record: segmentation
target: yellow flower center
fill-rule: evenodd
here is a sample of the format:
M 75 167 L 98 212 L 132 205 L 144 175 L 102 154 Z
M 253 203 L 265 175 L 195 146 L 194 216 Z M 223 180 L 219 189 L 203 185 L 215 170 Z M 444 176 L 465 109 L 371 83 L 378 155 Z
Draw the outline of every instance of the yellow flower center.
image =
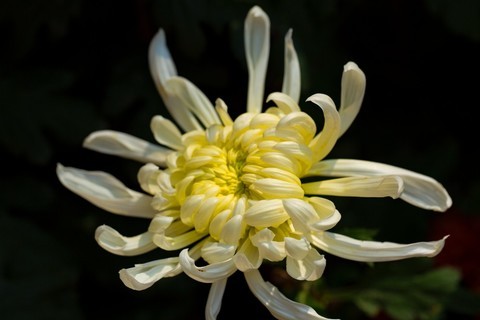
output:
M 184 134 L 182 138 L 184 149 L 174 154 L 168 161 L 171 185 L 176 191 L 171 194 L 165 193 L 161 196 L 179 208 L 182 223 L 195 228 L 198 233 L 209 233 L 215 241 L 221 239 L 221 227 L 236 214 L 243 215 L 247 207 L 258 201 L 292 198 L 303 198 L 304 194 L 299 177 L 311 166 L 311 150 L 307 146 L 316 131 L 314 124 L 311 128 L 300 127 L 295 124 L 304 121 L 307 115 L 301 112 L 285 115 L 276 108 L 276 112 L 256 114 L 245 113 L 228 125 L 214 125 L 204 131 L 200 130 Z M 277 214 L 258 222 L 256 216 L 253 223 L 257 227 L 278 227 L 287 220 L 285 215 Z

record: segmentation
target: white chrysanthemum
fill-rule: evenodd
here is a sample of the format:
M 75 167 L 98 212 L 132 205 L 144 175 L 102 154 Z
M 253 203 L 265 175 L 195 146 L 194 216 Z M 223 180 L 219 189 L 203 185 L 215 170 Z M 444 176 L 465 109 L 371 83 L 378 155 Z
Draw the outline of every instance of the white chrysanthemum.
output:
M 149 230 L 137 236 L 127 238 L 108 226 L 99 226 L 94 237 L 106 251 L 121 255 L 137 255 L 159 248 L 166 250 L 181 250 L 179 256 L 150 262 L 119 271 L 120 277 L 127 287 L 141 291 L 164 277 L 171 277 L 183 272 L 195 280 L 212 284 L 205 313 L 207 319 L 215 319 L 219 311 L 227 278 L 238 270 L 242 271 L 253 293 L 277 319 L 324 319 L 308 306 L 289 300 L 272 285 L 263 280 L 258 270 L 263 261 L 286 261 L 286 270 L 294 279 L 312 281 L 321 277 L 326 264 L 322 251 L 351 260 L 372 262 L 434 256 L 443 248 L 444 240 L 406 244 L 357 240 L 327 231 L 341 219 L 334 203 L 321 196 L 384 197 L 400 198 L 418 207 L 443 212 L 451 206 L 451 199 L 440 183 L 426 176 L 384 164 L 348 159 L 324 160 L 338 139 L 349 127 L 359 111 L 365 90 L 365 76 L 354 62 L 345 64 L 342 80 L 341 103 L 338 112 L 333 100 L 323 94 L 314 94 L 306 100 L 319 106 L 325 120 L 322 128 L 317 128 L 312 118 L 301 110 L 297 103 L 300 95 L 300 67 L 289 30 L 285 39 L 285 73 L 282 91 L 270 94 L 266 101 L 272 105 L 262 113 L 265 78 L 269 52 L 269 18 L 259 7 L 253 7 L 245 20 L 245 41 L 249 78 L 246 112 L 234 120 L 229 116 L 226 104 L 220 99 L 213 105 L 203 93 L 188 80 L 177 75 L 176 69 L 167 47 L 164 33 L 161 29 L 151 42 L 149 57 L 151 73 L 164 102 L 177 124 L 161 116 L 152 117 L 151 128 L 160 147 L 121 132 L 107 131 L 94 132 L 86 138 L 84 146 L 93 150 L 137 160 L 146 163 L 139 171 L 138 178 L 143 193 L 132 190 L 107 173 L 86 171 L 57 165 L 59 180 L 69 189 L 98 206 L 113 213 L 151 219 Z M 312 182 L 303 183 L 301 179 L 306 177 Z

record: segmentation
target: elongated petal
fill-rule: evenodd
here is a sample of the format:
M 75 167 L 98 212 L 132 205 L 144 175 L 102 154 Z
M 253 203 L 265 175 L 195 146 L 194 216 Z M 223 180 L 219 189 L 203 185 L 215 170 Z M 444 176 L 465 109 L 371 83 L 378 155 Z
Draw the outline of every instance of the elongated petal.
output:
M 160 166 L 165 166 L 166 157 L 173 151 L 170 149 L 155 145 L 143 140 L 125 133 L 109 130 L 103 130 L 94 132 L 87 136 L 83 143 L 84 147 L 95 151 L 111 155 L 119 156 L 125 158 L 134 160 L 145 163 L 154 163 Z
M 186 232 L 176 236 L 168 236 L 164 234 L 153 234 L 153 242 L 159 247 L 165 250 L 171 251 L 180 249 L 186 247 L 199 240 L 205 237 L 207 233 L 200 233 L 194 230 Z
M 180 259 L 180 263 L 184 272 L 191 278 L 200 282 L 207 283 L 212 283 L 227 278 L 234 273 L 237 269 L 231 258 L 222 262 L 207 265 L 203 267 L 197 267 L 195 264 L 195 260 L 190 257 L 188 253 L 188 249 L 183 249 L 180 253 L 179 257 Z
M 172 121 L 161 116 L 157 115 L 152 118 L 151 123 L 151 129 L 157 142 L 161 144 L 169 147 L 175 150 L 182 150 L 183 146 L 181 138 L 181 132 Z
M 312 162 L 314 163 L 325 157 L 332 149 L 336 142 L 339 136 L 341 122 L 339 114 L 333 101 L 331 98 L 323 94 L 314 94 L 307 99 L 322 108 L 324 116 L 324 126 L 321 132 L 311 141 L 309 145 L 313 152 L 314 156 Z
M 312 308 L 308 306 L 291 300 L 286 297 L 274 286 L 270 283 L 263 280 L 259 271 L 257 270 L 250 270 L 243 273 L 249 287 L 252 292 L 259 300 L 270 312 L 275 318 L 282 320 L 296 320 L 300 319 L 305 320 L 311 320 L 328 319 L 321 316 Z
M 204 127 L 208 127 L 214 124 L 221 124 L 220 120 L 212 104 L 200 89 L 199 89 L 192 83 L 185 78 L 176 76 L 169 79 L 165 84 L 169 97 L 175 96 L 178 104 L 174 108 L 184 108 L 189 110 L 200 120 Z
M 339 234 L 328 232 L 320 232 L 311 235 L 310 242 L 315 246 L 331 254 L 350 260 L 366 262 L 373 262 L 392 261 L 416 257 L 432 257 L 438 254 L 443 248 L 446 237 L 438 241 L 420 242 L 409 244 L 401 244 L 389 242 L 361 241 Z
M 277 179 L 269 178 L 265 178 L 263 179 L 259 179 L 252 183 L 249 188 L 251 192 L 257 195 L 263 199 L 273 199 L 294 198 L 298 198 L 303 197 L 304 193 L 301 186 L 297 184 L 292 183 Z
M 212 283 L 209 293 L 206 306 L 205 312 L 205 316 L 206 320 L 215 320 L 219 313 L 221 308 L 222 300 L 226 285 L 227 281 L 227 278 L 224 278 Z
M 164 32 L 161 28 L 151 41 L 149 48 L 149 65 L 151 75 L 167 109 L 174 119 L 185 131 L 189 131 L 202 128 L 189 109 L 179 106 L 181 102 L 178 96 L 168 91 L 167 84 L 168 81 L 177 76 L 177 71 L 167 46 Z
M 269 56 L 270 42 L 270 22 L 268 17 L 264 11 L 258 6 L 254 6 L 249 12 L 245 21 L 244 30 L 245 48 L 249 76 L 247 106 L 247 112 L 259 113 L 262 108 L 265 80 Z
M 127 287 L 134 290 L 144 290 L 152 286 L 154 283 L 163 278 L 176 276 L 182 272 L 178 257 L 172 257 L 174 258 L 169 258 L 152 261 L 144 264 L 136 264 L 133 268 L 123 269 L 119 271 L 120 278 Z
M 292 29 L 289 29 L 285 37 L 285 65 L 284 76 L 283 80 L 282 91 L 289 96 L 296 102 L 298 103 L 299 101 L 301 90 L 301 78 L 300 65 L 298 59 L 297 54 L 294 47 L 292 37 Z
M 151 75 L 160 92 L 163 98 L 165 93 L 164 90 L 163 85 L 166 81 L 172 77 L 177 75 L 177 71 L 174 63 L 166 43 L 166 38 L 163 29 L 159 29 L 158 31 L 152 39 L 149 46 L 149 64 Z
M 300 107 L 298 105 L 298 99 L 294 101 L 294 98 L 290 96 L 286 93 L 275 92 L 270 94 L 267 98 L 267 102 L 272 101 L 286 114 L 288 114 L 292 112 L 296 112 L 301 111 Z
M 360 197 L 387 197 L 398 198 L 403 190 L 404 186 L 403 180 L 397 176 L 386 176 L 370 177 L 366 176 L 360 177 L 351 177 L 332 179 L 302 184 L 302 186 L 306 194 L 325 195 L 341 196 Z
M 427 176 L 408 170 L 393 166 L 375 162 L 349 159 L 336 159 L 332 160 L 321 161 L 313 166 L 307 176 L 312 176 L 316 175 L 325 176 L 361 176 L 396 175 L 401 177 L 404 182 L 404 190 L 400 197 L 403 200 L 411 204 L 424 209 L 444 212 L 452 205 L 452 201 L 449 195 L 443 186 L 435 180 Z
M 118 255 L 127 256 L 133 256 L 142 254 L 150 251 L 158 247 L 152 242 L 152 235 L 149 231 L 136 236 L 130 237 L 125 237 L 111 227 L 104 225 L 97 227 L 95 234 L 95 238 L 97 242 L 101 247 L 110 252 Z
M 65 167 L 59 163 L 57 166 L 57 175 L 62 184 L 68 189 L 97 206 L 112 213 L 134 217 L 151 218 L 157 213 L 151 206 L 152 197 L 143 194 L 132 190 L 128 188 L 114 177 L 104 172 L 98 171 L 87 171 L 70 167 Z
M 362 70 L 353 62 L 348 62 L 344 67 L 341 88 L 341 101 L 339 111 L 341 119 L 341 129 L 339 135 L 340 137 L 348 129 L 356 117 L 360 109 L 364 96 L 366 85 L 366 77 Z

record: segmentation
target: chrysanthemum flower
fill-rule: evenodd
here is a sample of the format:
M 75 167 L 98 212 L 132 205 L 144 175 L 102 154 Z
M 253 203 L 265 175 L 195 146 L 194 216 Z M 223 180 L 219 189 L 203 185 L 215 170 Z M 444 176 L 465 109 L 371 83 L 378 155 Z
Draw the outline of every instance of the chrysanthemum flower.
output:
M 451 199 L 441 184 L 431 178 L 411 171 L 380 163 L 348 159 L 325 159 L 341 135 L 348 129 L 359 111 L 364 94 L 366 82 L 364 74 L 354 62 L 345 64 L 342 78 L 340 106 L 338 110 L 331 98 L 323 94 L 314 94 L 305 100 L 318 106 L 324 117 L 323 128 L 318 128 L 312 118 L 299 107 L 300 85 L 300 68 L 290 29 L 285 38 L 285 72 L 281 92 L 271 93 L 266 99 L 270 106 L 263 112 L 265 78 L 269 52 L 269 18 L 259 7 L 254 6 L 246 16 L 244 33 L 249 79 L 246 112 L 235 119 L 230 118 L 225 102 L 218 98 L 214 105 L 195 85 L 178 75 L 166 44 L 164 32 L 160 30 L 152 40 L 149 51 L 151 73 L 159 92 L 175 123 L 161 116 L 153 116 L 151 128 L 158 146 L 126 134 L 109 130 L 94 132 L 85 139 L 84 146 L 97 151 L 136 160 L 146 164 L 138 171 L 138 181 L 144 192 L 133 191 L 108 173 L 82 170 L 58 165 L 57 174 L 64 186 L 99 207 L 116 214 L 151 219 L 148 231 L 130 238 L 105 225 L 98 227 L 95 237 L 100 246 L 112 253 L 128 256 L 141 254 L 159 248 L 180 253 L 176 256 L 145 263 L 120 271 L 120 277 L 126 286 L 135 290 L 143 290 L 165 277 L 172 277 L 182 272 L 198 281 L 211 284 L 205 313 L 206 319 L 215 319 L 219 312 L 228 277 L 239 270 L 243 273 L 251 291 L 277 319 L 324 319 L 313 308 L 288 299 L 260 275 L 259 268 L 266 261 L 285 261 L 287 273 L 296 280 L 314 281 L 321 277 L 326 264 L 324 252 L 350 260 L 368 262 L 390 261 L 414 257 L 432 257 L 443 248 L 445 238 L 437 241 L 400 244 L 389 242 L 362 241 L 328 231 L 339 222 L 341 216 L 334 203 L 323 196 L 376 197 L 399 198 L 417 207 L 443 212 L 451 206 Z

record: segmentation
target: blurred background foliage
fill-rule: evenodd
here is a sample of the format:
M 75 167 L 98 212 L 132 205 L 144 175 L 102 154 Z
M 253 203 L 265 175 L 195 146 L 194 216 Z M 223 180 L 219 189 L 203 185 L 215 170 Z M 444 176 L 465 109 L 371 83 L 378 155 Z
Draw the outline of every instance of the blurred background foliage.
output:
M 340 140 L 329 158 L 345 157 L 384 162 L 432 176 L 446 186 L 453 199 L 453 207 L 445 213 L 425 212 L 396 199 L 334 199 L 343 219 L 334 230 L 364 239 L 401 242 L 433 240 L 450 234 L 443 252 L 435 258 L 373 264 L 350 262 L 328 255 L 325 276 L 318 282 L 304 283 L 291 280 L 280 265 L 264 265 L 261 273 L 291 298 L 313 305 L 322 315 L 347 319 L 480 319 L 480 262 L 478 255 L 480 227 L 480 180 L 476 153 L 478 134 L 475 108 L 479 107 L 480 2 L 475 0 L 422 0 L 412 1 L 262 0 L 129 0 L 124 1 L 54 0 L 0 0 L 0 151 L 3 167 L 0 183 L 0 319 L 202 319 L 209 287 L 183 275 L 163 280 L 145 291 L 135 292 L 123 286 L 116 272 L 122 268 L 170 255 L 159 251 L 136 257 L 117 257 L 99 248 L 92 237 L 97 226 L 107 223 L 129 236 L 143 231 L 149 222 L 111 215 L 91 205 L 62 187 L 55 176 L 55 164 L 110 172 L 135 190 L 138 163 L 97 153 L 81 148 L 83 139 L 93 130 L 110 129 L 123 131 L 153 142 L 148 123 L 154 114 L 168 115 L 151 79 L 147 62 L 148 43 L 159 27 L 163 27 L 180 75 L 190 78 L 212 101 L 221 96 L 235 115 L 243 111 L 246 99 L 247 75 L 243 43 L 243 20 L 253 4 L 261 5 L 271 19 L 271 55 L 267 78 L 267 92 L 280 90 L 283 73 L 283 37 L 291 27 L 302 70 L 302 100 L 316 92 L 327 93 L 338 103 L 343 64 L 352 59 L 366 72 L 368 86 L 362 109 L 351 129 Z M 266 319 L 272 318 L 249 291 L 240 273 L 230 278 L 219 319 L 243 318 Z

